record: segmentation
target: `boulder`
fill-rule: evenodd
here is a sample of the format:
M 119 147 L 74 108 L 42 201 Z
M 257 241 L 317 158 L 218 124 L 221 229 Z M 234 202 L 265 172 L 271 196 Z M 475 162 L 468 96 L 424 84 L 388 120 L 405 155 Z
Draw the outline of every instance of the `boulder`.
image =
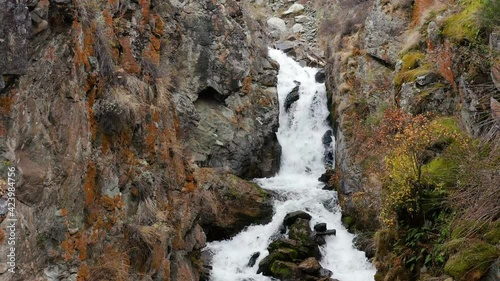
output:
M 299 14 L 303 12 L 304 10 L 304 6 L 300 4 L 296 3 L 291 6 L 284 12 L 281 14 L 284 16 L 295 14 Z
M 290 262 L 298 258 L 297 252 L 293 249 L 287 248 L 281 248 L 272 252 L 267 256 L 259 262 L 259 265 L 257 273 L 263 273 L 264 275 L 273 276 L 272 273 L 272 265 L 277 261 L 283 261 Z
M 289 238 L 295 240 L 299 241 L 302 244 L 312 244 L 312 232 L 309 226 L 309 219 L 297 218 L 295 222 L 289 227 Z
M 286 24 L 284 20 L 276 17 L 272 17 L 267 20 L 267 24 L 270 32 L 272 33 L 275 32 L 277 36 L 278 39 L 279 37 L 279 36 L 287 31 L 287 29 Z
M 438 74 L 432 72 L 430 73 L 416 77 L 416 78 L 415 82 L 418 87 L 423 87 L 433 83 L 435 83 L 439 81 L 439 77 Z
M 301 262 L 298 267 L 303 272 L 308 274 L 315 275 L 319 272 L 322 267 L 316 259 L 312 257 L 310 257 Z
M 297 86 L 286 96 L 284 104 L 285 111 L 288 112 L 291 106 L 300 98 L 299 91 L 299 86 Z
M 299 268 L 295 263 L 289 262 L 280 261 L 276 261 L 272 264 L 271 268 L 272 276 L 277 278 L 281 280 L 299 280 L 302 275 Z
M 302 219 L 308 222 L 312 218 L 311 215 L 303 211 L 296 211 L 287 214 L 284 219 L 283 224 L 288 227 L 295 223 L 298 219 Z
M 209 168 L 201 168 L 194 171 L 194 177 L 202 194 L 204 204 L 201 225 L 207 236 L 208 241 L 220 240 L 227 239 L 241 231 L 245 227 L 251 224 L 267 223 L 271 220 L 273 213 L 272 199 L 270 194 L 253 182 L 247 181 L 229 173 L 221 173 Z

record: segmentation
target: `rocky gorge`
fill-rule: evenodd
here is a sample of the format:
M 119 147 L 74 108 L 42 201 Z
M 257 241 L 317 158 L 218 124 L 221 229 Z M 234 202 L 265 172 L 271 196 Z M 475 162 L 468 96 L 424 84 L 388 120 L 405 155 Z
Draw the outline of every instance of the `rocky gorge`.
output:
M 261 187 L 251 179 L 271 177 L 279 171 L 282 149 L 276 135 L 280 111 L 277 88 L 280 65 L 268 55 L 268 46 L 283 51 L 302 65 L 323 68 L 315 75 L 318 83 L 326 82 L 331 130 L 322 138 L 325 149 L 335 140 L 335 151 L 325 151 L 326 172 L 321 178 L 338 198 L 344 226 L 356 234 L 356 247 L 363 250 L 377 269 L 374 280 L 498 281 L 500 213 L 498 201 L 500 113 L 500 43 L 499 0 L 432 1 L 376 0 L 359 1 L 217 0 L 0 0 L 0 216 L 9 215 L 7 171 L 15 167 L 16 262 L 14 275 L 8 271 L 8 219 L 0 223 L 0 280 L 210 280 L 211 261 L 204 250 L 208 242 L 230 239 L 250 225 L 271 223 L 276 193 Z M 267 244 L 269 255 L 256 265 L 262 274 L 284 280 L 333 280 L 321 257 L 325 227 L 312 221 L 307 212 L 300 211 L 282 222 L 287 235 Z M 301 98 L 298 89 L 289 95 L 287 110 Z

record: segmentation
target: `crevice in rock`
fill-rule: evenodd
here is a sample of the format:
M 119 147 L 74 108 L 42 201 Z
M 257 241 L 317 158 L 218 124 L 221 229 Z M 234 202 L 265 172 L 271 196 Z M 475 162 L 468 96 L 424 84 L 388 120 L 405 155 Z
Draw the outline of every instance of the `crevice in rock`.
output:
M 391 70 L 395 70 L 395 65 L 394 65 L 391 63 L 378 57 L 368 53 L 367 54 L 370 58 L 374 60 L 385 67 L 391 69 Z
M 224 102 L 227 97 L 218 92 L 217 90 L 210 86 L 208 86 L 208 87 L 199 92 L 197 101 L 214 102 L 220 103 L 224 104 Z

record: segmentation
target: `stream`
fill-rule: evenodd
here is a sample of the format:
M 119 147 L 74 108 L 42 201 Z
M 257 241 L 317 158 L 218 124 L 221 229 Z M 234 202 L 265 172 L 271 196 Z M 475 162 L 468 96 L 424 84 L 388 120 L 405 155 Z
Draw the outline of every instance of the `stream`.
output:
M 326 222 L 329 229 L 336 229 L 336 236 L 326 236 L 326 245 L 321 247 L 322 256 L 321 265 L 333 272 L 331 278 L 343 281 L 373 281 L 375 272 L 373 265 L 366 258 L 364 252 L 355 249 L 353 245 L 354 235 L 349 233 L 341 224 L 341 213 L 335 192 L 322 190 L 324 184 L 317 180 L 325 171 L 324 157 L 326 148 L 322 141 L 323 136 L 330 128 L 327 121 L 329 115 L 325 85 L 315 82 L 315 75 L 318 69 L 307 67 L 303 67 L 280 51 L 269 49 L 269 55 L 281 65 L 278 76 L 278 95 L 280 105 L 279 128 L 277 134 L 278 140 L 282 147 L 281 165 L 279 173 L 271 178 L 254 179 L 260 186 L 277 194 L 274 204 L 274 215 L 270 224 L 250 226 L 230 240 L 211 242 L 206 246 L 214 253 L 210 281 L 261 281 L 274 279 L 257 273 L 259 262 L 268 255 L 267 247 L 279 229 L 286 214 L 298 210 L 306 211 L 312 216 L 311 227 L 320 222 Z M 284 103 L 287 96 L 297 85 L 300 81 L 299 92 L 300 97 L 286 113 Z M 256 251 L 261 253 L 253 267 L 247 267 L 250 258 Z M 336 144 L 332 141 L 331 148 Z

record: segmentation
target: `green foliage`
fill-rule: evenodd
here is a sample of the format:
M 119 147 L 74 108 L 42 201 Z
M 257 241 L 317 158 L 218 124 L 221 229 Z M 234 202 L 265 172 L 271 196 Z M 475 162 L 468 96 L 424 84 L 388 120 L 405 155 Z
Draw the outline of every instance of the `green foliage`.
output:
M 461 251 L 450 257 L 444 268 L 446 273 L 459 280 L 477 280 L 484 274 L 491 264 L 499 257 L 500 253 L 498 249 L 494 246 L 480 241 L 469 244 L 465 250 Z
M 481 12 L 484 8 L 488 1 L 486 0 L 463 0 L 459 2 L 463 8 L 461 12 L 453 14 L 446 19 L 444 23 L 443 35 L 457 42 L 464 40 L 471 42 L 476 42 L 479 34 L 481 30 Z
M 445 149 L 451 141 L 459 137 L 450 126 L 450 122 L 440 122 L 440 120 L 430 122 L 426 116 L 417 116 L 399 133 L 394 138 L 395 142 L 395 146 L 385 159 L 385 166 L 387 174 L 384 181 L 384 187 L 386 191 L 385 201 L 383 208 L 382 217 L 387 224 L 394 224 L 397 215 L 402 213 L 409 214 L 411 217 L 420 213 L 422 205 L 421 199 L 425 197 L 439 197 L 441 191 L 439 188 L 445 185 L 441 181 L 440 177 L 449 178 L 450 170 L 454 169 L 453 165 L 447 166 L 445 161 L 441 160 L 435 160 L 427 164 L 428 158 L 432 158 L 434 152 L 433 149 Z

